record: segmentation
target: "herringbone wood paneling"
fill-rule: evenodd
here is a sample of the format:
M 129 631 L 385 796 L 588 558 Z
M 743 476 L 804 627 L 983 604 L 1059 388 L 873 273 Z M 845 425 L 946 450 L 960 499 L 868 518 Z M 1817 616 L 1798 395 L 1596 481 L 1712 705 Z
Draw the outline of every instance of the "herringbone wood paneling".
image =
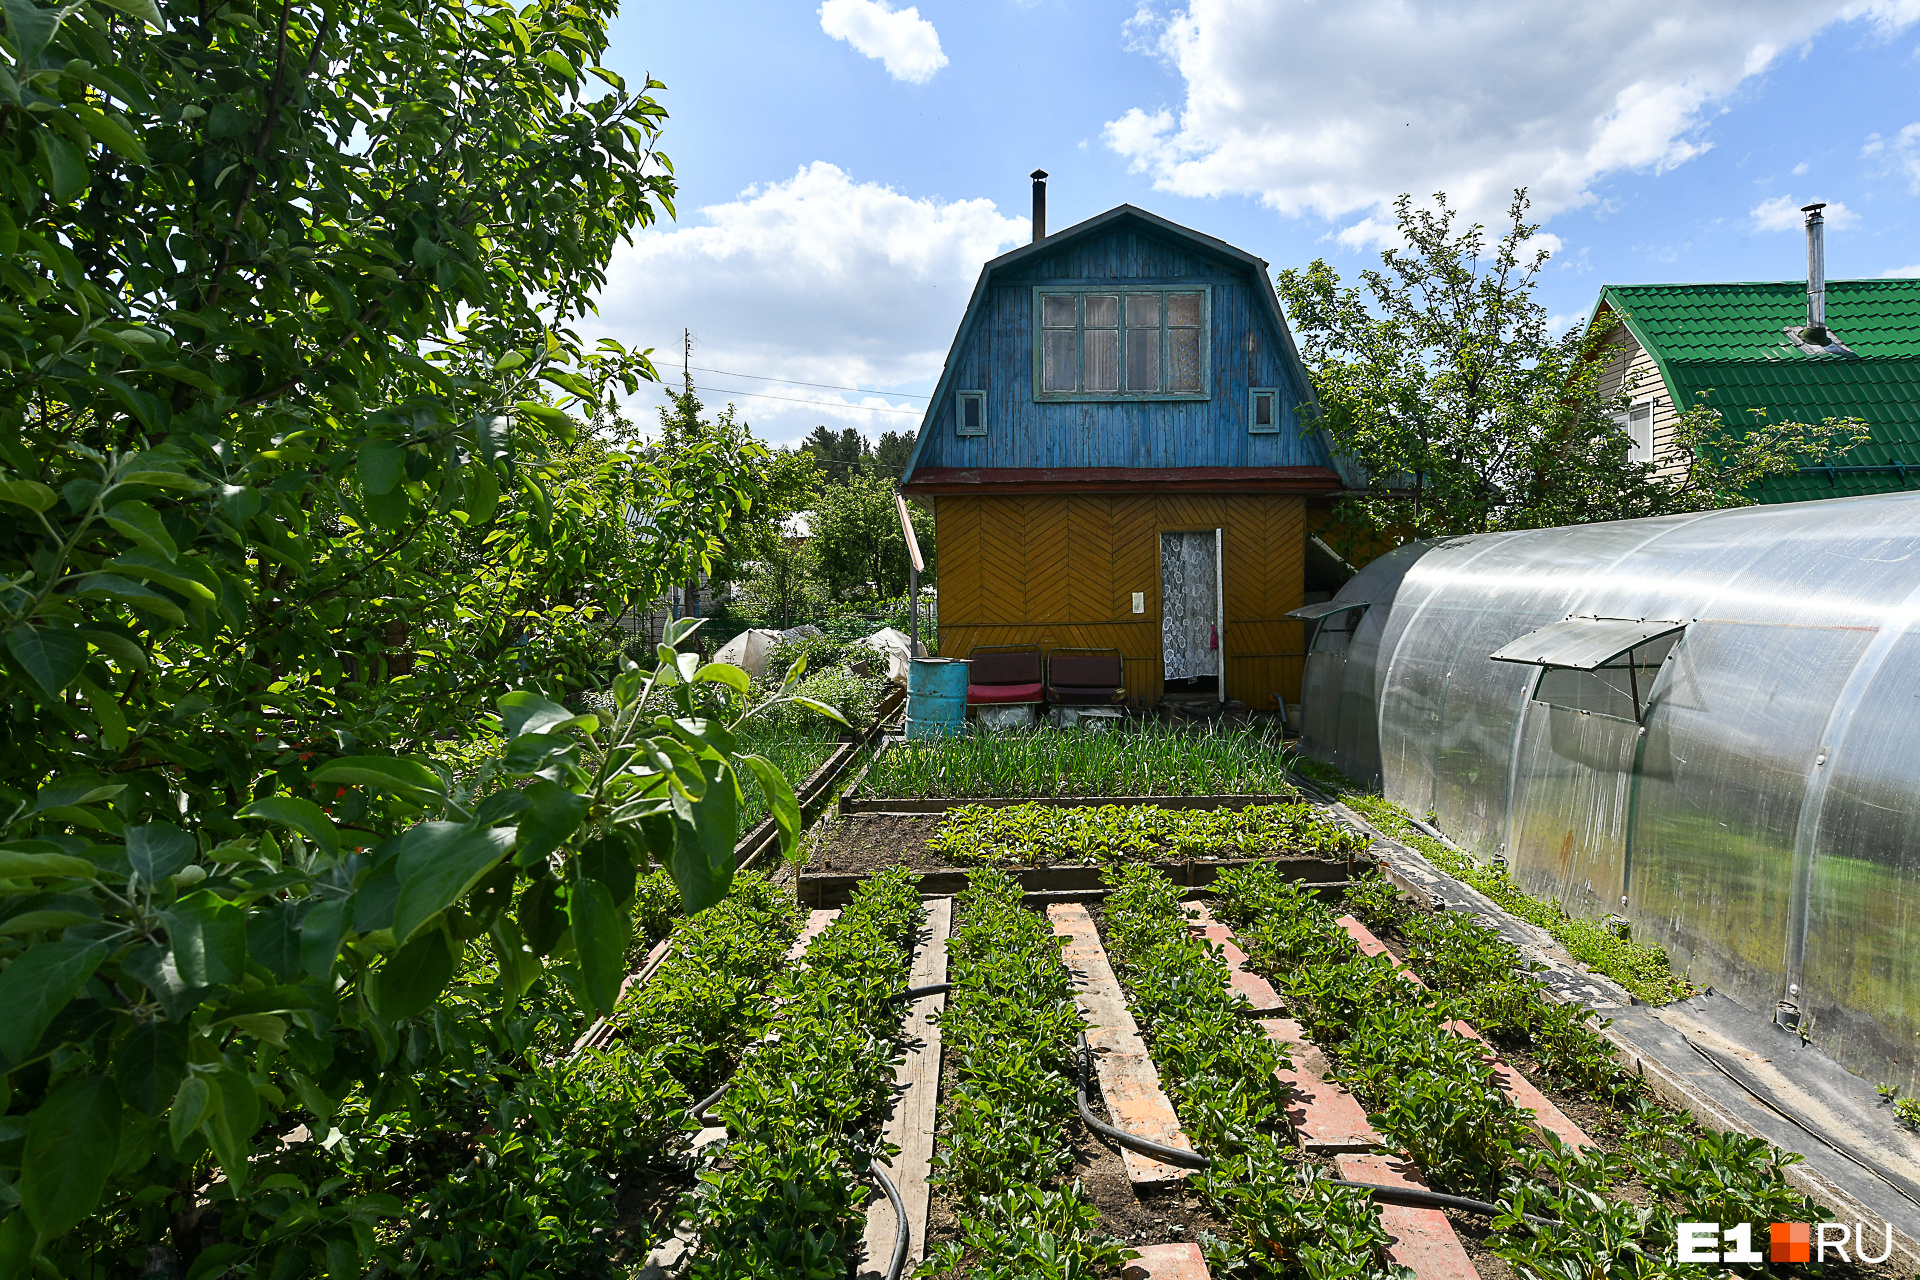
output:
M 1069 584 L 1073 571 L 1070 554 L 1068 496 L 1034 496 L 1024 501 L 1024 529 L 1027 565 L 1025 603 L 1025 619 L 1030 623 L 1043 624 L 1065 623 L 1069 617 Z
M 1157 628 L 1159 613 L 1160 560 L 1157 515 L 1154 498 L 1129 496 L 1112 499 L 1112 617 L 1150 619 Z M 1131 613 L 1131 594 L 1143 592 L 1147 611 L 1140 616 Z
M 982 590 L 982 621 L 990 623 L 1022 623 L 1026 621 L 1025 600 L 1028 545 L 1025 535 L 1024 501 L 1016 497 L 994 497 L 982 499 L 980 531 Z
M 1101 622 L 1114 617 L 1113 538 L 1111 523 L 1111 500 L 1103 495 L 1074 496 L 1067 502 L 1068 521 L 1069 565 L 1066 584 L 1069 621 L 1077 623 Z
M 979 545 L 980 501 L 975 497 L 941 496 L 934 499 L 937 540 L 940 621 L 944 625 L 972 625 L 982 620 L 981 583 L 981 558 Z M 942 656 L 954 656 L 945 651 L 943 642 Z

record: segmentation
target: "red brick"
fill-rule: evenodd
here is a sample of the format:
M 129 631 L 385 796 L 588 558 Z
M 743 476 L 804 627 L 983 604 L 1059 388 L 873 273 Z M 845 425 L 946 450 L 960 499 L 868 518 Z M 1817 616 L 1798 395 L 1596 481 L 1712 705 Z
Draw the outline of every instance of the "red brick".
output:
M 1199 1245 L 1187 1243 L 1140 1246 L 1122 1272 L 1123 1280 L 1209 1280 L 1210 1276 Z
M 1388 1251 L 1391 1261 L 1411 1269 L 1418 1280 L 1478 1280 L 1478 1275 L 1446 1216 L 1438 1210 L 1381 1204 L 1379 1208 L 1383 1225 L 1393 1239 Z M 1424 1180 L 1412 1165 L 1395 1157 L 1371 1155 L 1341 1155 L 1334 1158 L 1339 1178 L 1379 1185 L 1426 1188 Z

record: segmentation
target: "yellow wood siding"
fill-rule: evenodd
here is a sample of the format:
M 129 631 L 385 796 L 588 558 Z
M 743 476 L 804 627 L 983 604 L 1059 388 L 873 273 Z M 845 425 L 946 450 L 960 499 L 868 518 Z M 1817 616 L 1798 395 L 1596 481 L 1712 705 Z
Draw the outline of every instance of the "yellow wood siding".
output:
M 964 658 L 977 645 L 1008 644 L 1119 649 L 1124 657 L 1130 701 L 1150 705 L 1161 694 L 1159 534 L 1164 531 L 1222 529 L 1226 695 L 1256 709 L 1270 709 L 1274 693 L 1297 702 L 1303 661 L 1303 625 L 1282 616 L 1303 602 L 1305 503 L 1299 496 L 1160 494 L 1143 496 L 941 496 L 933 498 L 939 550 L 939 632 L 941 656 Z M 1133 593 L 1144 595 L 1145 612 L 1132 613 Z

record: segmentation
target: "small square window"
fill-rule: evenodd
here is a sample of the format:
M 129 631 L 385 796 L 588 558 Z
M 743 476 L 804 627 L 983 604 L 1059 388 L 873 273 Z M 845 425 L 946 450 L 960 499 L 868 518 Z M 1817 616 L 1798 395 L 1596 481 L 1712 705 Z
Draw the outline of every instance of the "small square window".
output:
M 956 397 L 956 434 L 962 436 L 982 436 L 986 435 L 984 396 L 984 391 L 959 391 Z
M 1249 394 L 1249 433 L 1278 433 L 1280 429 L 1280 391 L 1274 388 L 1251 388 Z

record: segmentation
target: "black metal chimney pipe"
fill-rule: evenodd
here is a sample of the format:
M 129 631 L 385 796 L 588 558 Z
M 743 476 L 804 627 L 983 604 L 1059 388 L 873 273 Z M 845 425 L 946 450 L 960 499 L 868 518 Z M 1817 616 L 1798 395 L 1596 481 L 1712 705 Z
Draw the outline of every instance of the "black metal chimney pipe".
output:
M 1046 237 L 1046 182 L 1048 175 L 1044 170 L 1036 169 L 1031 175 L 1032 181 L 1032 239 L 1036 242 Z

